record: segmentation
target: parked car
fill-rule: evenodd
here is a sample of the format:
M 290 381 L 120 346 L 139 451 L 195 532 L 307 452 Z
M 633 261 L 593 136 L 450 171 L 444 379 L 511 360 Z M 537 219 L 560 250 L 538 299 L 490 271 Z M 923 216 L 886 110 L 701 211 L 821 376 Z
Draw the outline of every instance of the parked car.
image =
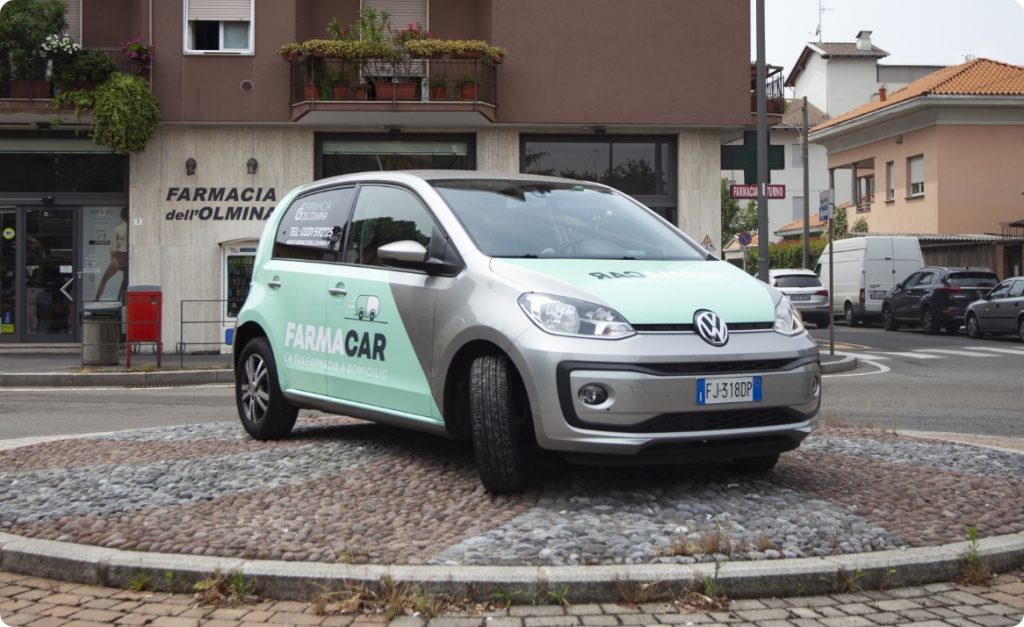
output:
M 571 460 L 589 463 L 731 460 L 744 471 L 768 471 L 781 453 L 796 448 L 815 426 L 821 394 L 819 352 L 790 301 L 780 292 L 715 257 L 654 212 L 608 186 L 555 178 L 470 171 L 370 172 L 323 179 L 284 195 L 267 223 L 255 256 L 251 291 L 238 316 L 233 343 L 237 408 L 243 427 L 255 439 L 285 438 L 293 429 L 299 408 L 313 408 L 471 441 L 483 486 L 496 493 L 520 490 L 526 485 L 530 468 L 522 452 L 531 445 L 560 452 Z M 376 298 L 374 318 L 358 316 L 361 299 Z
M 827 327 L 831 322 L 831 316 L 828 290 L 824 289 L 818 276 L 811 270 L 798 268 L 794 269 L 769 269 L 769 284 L 777 288 L 788 297 L 805 321 L 812 322 L 818 327 Z
M 882 300 L 900 278 L 924 265 L 918 238 L 903 236 L 866 236 L 835 240 L 830 269 L 830 252 L 832 245 L 827 245 L 820 256 L 815 270 L 824 287 L 833 291 L 833 315 L 843 317 L 847 325 L 851 326 L 865 322 L 882 320 Z
M 1005 334 L 1016 335 L 1024 342 L 1024 277 L 1017 276 L 1004 280 L 981 298 L 969 304 L 966 311 L 966 333 L 972 338 L 979 338 L 986 334 Z
M 989 269 L 968 267 L 952 268 L 928 266 L 911 273 L 907 278 L 896 285 L 885 297 L 882 304 L 883 323 L 886 330 L 895 331 L 903 324 L 921 327 L 926 333 L 935 334 L 944 328 L 948 333 L 956 333 L 963 323 L 967 305 L 979 298 L 999 282 L 997 275 Z

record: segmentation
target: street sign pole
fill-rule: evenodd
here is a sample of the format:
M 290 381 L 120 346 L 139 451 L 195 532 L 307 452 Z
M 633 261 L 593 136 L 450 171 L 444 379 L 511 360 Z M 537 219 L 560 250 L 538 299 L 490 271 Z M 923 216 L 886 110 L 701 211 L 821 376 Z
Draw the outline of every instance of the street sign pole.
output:
M 833 265 L 834 251 L 833 241 L 834 233 L 831 206 L 830 207 L 828 226 L 829 258 L 828 257 L 829 271 L 829 351 L 830 356 L 835 356 L 834 318 L 833 314 L 834 310 L 834 263 Z M 830 204 L 834 201 L 834 170 L 829 168 L 829 188 L 828 192 Z
M 757 50 L 756 73 L 757 127 L 757 173 L 758 195 L 757 199 L 758 219 L 758 240 L 759 260 L 758 277 L 765 283 L 769 282 L 769 265 L 768 246 L 769 240 L 767 200 L 765 186 L 768 181 L 768 142 L 766 88 L 765 44 L 765 13 L 764 0 L 756 0 L 756 44 Z
M 808 154 L 809 150 L 808 145 L 808 107 L 807 96 L 803 97 L 801 156 L 802 157 L 803 177 L 803 267 L 810 270 L 809 216 L 809 177 Z

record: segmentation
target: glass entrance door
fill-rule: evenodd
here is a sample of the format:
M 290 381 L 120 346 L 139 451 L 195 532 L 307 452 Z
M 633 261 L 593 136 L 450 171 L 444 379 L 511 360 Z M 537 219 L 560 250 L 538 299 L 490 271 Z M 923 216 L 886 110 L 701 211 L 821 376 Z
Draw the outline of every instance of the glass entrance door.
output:
M 18 330 L 16 323 L 18 281 L 17 264 L 17 211 L 13 208 L 0 208 L 0 341 L 11 339 Z
M 26 307 L 25 341 L 70 341 L 74 339 L 76 327 L 76 284 L 74 245 L 74 212 L 70 209 L 57 208 L 25 209 L 24 273 L 26 289 L 25 303 Z

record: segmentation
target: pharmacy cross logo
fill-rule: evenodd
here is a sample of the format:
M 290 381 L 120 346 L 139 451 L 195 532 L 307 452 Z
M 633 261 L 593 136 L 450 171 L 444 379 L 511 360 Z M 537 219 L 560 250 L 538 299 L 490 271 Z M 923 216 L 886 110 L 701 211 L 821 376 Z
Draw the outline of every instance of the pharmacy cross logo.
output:
M 716 314 L 709 310 L 698 310 L 694 315 L 694 325 L 698 334 L 704 341 L 713 346 L 720 347 L 725 345 L 728 340 L 728 329 L 726 323 Z

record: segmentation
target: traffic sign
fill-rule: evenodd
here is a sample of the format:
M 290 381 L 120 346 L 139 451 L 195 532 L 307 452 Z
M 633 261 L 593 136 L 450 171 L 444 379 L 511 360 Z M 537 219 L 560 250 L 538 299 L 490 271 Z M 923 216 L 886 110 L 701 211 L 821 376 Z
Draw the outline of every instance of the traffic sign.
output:
M 825 190 L 819 193 L 819 222 L 828 222 L 831 218 L 832 210 L 834 207 L 834 199 L 832 190 Z
M 744 247 L 749 246 L 752 241 L 752 235 L 748 232 L 744 231 L 737 234 L 737 239 L 739 244 Z

